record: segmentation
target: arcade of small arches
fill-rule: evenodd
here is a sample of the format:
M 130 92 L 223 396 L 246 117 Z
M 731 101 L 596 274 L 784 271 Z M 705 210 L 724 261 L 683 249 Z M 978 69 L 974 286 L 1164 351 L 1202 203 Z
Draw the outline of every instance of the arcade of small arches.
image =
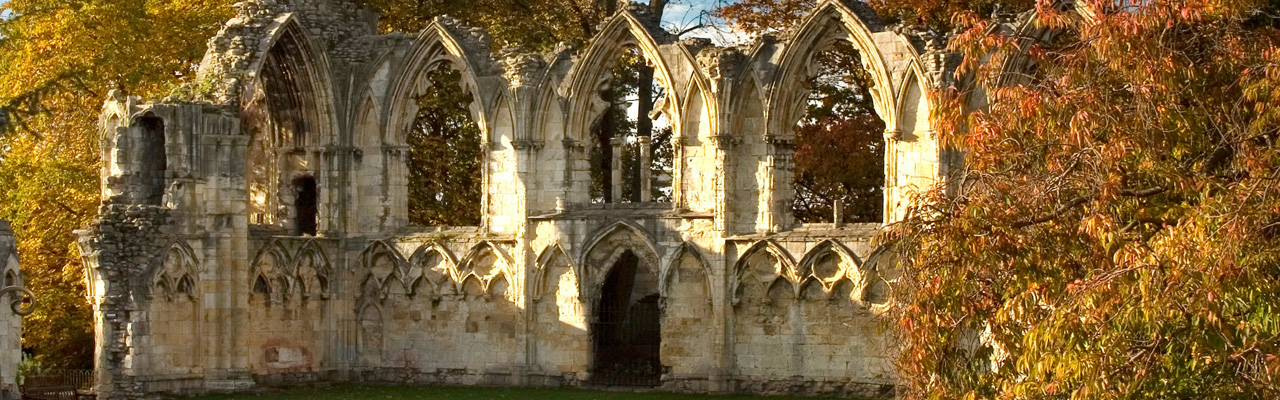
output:
M 98 335 L 96 383 L 106 398 L 246 389 L 253 386 L 325 381 L 567 386 L 630 386 L 694 392 L 882 396 L 893 393 L 894 374 L 879 316 L 891 305 L 894 263 L 871 239 L 884 223 L 901 217 L 912 192 L 940 183 L 947 159 L 929 129 L 929 88 L 936 84 L 938 57 L 913 38 L 891 31 L 860 3 L 826 0 L 796 28 L 747 48 L 719 48 L 704 40 L 678 38 L 661 30 L 643 6 L 628 7 L 605 23 L 590 44 L 549 54 L 491 53 L 487 34 L 443 17 L 418 34 L 378 34 L 369 10 L 349 0 L 298 0 L 290 2 L 245 2 L 210 45 L 197 82 L 165 101 L 150 103 L 115 92 L 103 108 L 103 214 L 81 237 Z M 833 49 L 852 52 L 866 79 L 854 87 L 870 99 L 875 153 L 847 156 L 875 158 L 862 172 L 873 184 L 856 190 L 874 195 L 876 221 L 845 218 L 839 196 L 816 196 L 829 223 L 797 220 L 796 151 L 822 54 Z M 476 157 L 464 166 L 414 162 L 428 152 Z M 475 214 L 471 224 L 424 226 L 416 214 L 444 218 Z M 475 210 L 456 206 L 468 198 L 440 182 L 474 184 Z M 447 108 L 462 117 L 437 118 Z

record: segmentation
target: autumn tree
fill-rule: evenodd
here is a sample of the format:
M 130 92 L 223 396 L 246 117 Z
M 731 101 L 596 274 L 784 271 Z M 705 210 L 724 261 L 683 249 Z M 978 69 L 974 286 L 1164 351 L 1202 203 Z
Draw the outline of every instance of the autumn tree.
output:
M 933 120 L 943 142 L 964 151 L 965 160 L 950 191 L 939 188 L 922 196 L 907 218 L 884 238 L 902 260 L 893 316 L 902 341 L 899 369 L 906 398 L 1079 399 L 1278 398 L 1280 386 L 1280 187 L 1280 3 L 1243 0 L 1155 1 L 1137 2 L 1088 1 L 1078 4 L 1082 12 L 1042 1 L 1023 29 L 994 29 L 1000 21 L 975 8 L 952 13 L 958 32 L 950 44 L 966 58 L 962 73 L 972 73 L 976 83 L 934 93 L 941 105 Z M 984 88 L 990 106 L 967 108 L 974 87 Z
M 47 367 L 90 368 L 93 345 L 91 311 L 85 299 L 84 273 L 72 231 L 86 225 L 96 214 L 99 201 L 98 173 L 100 164 L 96 128 L 97 113 L 109 88 L 121 88 L 132 94 L 153 98 L 165 96 L 177 80 L 190 75 L 203 55 L 205 42 L 231 14 L 230 1 L 116 1 L 96 0 L 69 2 L 45 0 L 10 0 L 0 5 L 0 50 L 0 120 L 6 134 L 0 137 L 0 200 L 0 218 L 12 220 L 27 285 L 35 292 L 38 306 L 24 324 L 23 347 Z

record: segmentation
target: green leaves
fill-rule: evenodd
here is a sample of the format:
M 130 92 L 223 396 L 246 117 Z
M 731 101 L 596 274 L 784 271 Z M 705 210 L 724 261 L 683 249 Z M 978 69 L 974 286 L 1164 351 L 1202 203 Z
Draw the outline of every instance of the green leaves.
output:
M 479 127 L 471 118 L 469 106 L 473 100 L 472 95 L 462 90 L 461 74 L 445 64 L 440 64 L 426 74 L 433 87 L 418 98 L 418 114 L 408 133 L 407 142 L 410 148 L 408 160 L 408 186 L 409 218 L 411 223 L 426 226 L 475 226 L 481 223 L 482 146 Z

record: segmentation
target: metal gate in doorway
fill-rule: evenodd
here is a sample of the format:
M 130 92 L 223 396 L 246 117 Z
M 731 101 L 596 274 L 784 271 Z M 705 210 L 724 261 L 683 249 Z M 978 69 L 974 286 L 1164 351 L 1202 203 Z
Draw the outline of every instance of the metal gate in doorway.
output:
M 660 313 L 656 296 L 644 298 L 628 307 L 605 308 L 595 311 L 591 326 L 592 331 L 593 356 L 591 382 L 594 386 L 655 387 L 661 384 L 660 345 Z

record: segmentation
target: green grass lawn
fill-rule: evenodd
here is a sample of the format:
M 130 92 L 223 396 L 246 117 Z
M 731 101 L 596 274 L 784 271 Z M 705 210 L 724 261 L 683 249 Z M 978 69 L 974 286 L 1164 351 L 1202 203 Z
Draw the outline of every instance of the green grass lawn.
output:
M 478 399 L 549 400 L 736 400 L 761 399 L 763 397 L 694 395 L 683 394 L 618 392 L 574 389 L 514 388 L 482 387 L 397 386 L 338 385 L 330 387 L 316 388 L 299 388 L 276 391 L 266 391 L 258 393 L 210 395 L 192 398 L 196 400 L 224 400 L 241 399 L 264 400 L 348 400 L 463 400 Z M 795 399 L 783 397 L 768 397 L 772 400 Z

